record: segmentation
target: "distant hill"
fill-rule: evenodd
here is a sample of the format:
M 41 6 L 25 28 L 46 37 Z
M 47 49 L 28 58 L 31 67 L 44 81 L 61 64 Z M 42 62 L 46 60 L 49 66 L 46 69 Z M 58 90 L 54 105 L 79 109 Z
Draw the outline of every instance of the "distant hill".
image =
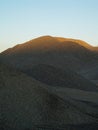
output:
M 86 129 L 92 130 L 98 128 L 98 106 L 97 101 L 93 98 L 97 96 L 98 96 L 96 92 L 83 91 L 83 92 L 78 89 L 77 90 L 73 91 L 73 89 L 69 89 L 62 87 L 58 88 L 49 86 L 42 83 L 29 77 L 22 73 L 9 67 L 5 66 L 5 65 L 0 63 L 0 130 L 27 130 L 25 129 L 33 130 L 31 129 L 37 130 L 41 129 L 52 130 L 50 129 L 58 130 L 56 129 L 63 130 L 67 130 L 71 129 L 72 130 L 77 129 L 75 130 L 80 130 L 80 128 L 83 128 L 83 130 L 88 130 Z M 78 95 L 80 92 L 82 99 Z M 75 94 L 76 96 L 73 95 Z
M 69 68 L 73 70 L 86 78 L 87 78 L 94 81 L 95 80 L 95 76 L 98 75 L 98 70 L 97 68 L 96 73 L 92 71 L 90 73 L 90 70 L 94 69 L 94 67 L 98 65 L 98 53 L 97 48 L 91 46 L 87 43 L 83 41 L 79 40 L 65 38 L 48 36 L 44 36 L 32 40 L 22 44 L 17 45 L 14 47 L 7 50 L 6 50 L 0 54 L 0 59 L 3 62 L 21 70 L 24 71 L 31 68 L 31 70 L 33 66 L 39 64 L 46 64 L 51 65 L 55 67 L 58 67 L 64 70 L 64 69 Z M 88 73 L 85 73 L 86 72 Z

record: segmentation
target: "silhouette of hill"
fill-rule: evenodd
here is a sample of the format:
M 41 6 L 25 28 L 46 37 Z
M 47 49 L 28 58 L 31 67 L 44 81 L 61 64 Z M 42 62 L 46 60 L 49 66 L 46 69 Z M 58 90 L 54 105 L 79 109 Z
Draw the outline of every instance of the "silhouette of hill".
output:
M 87 130 L 88 129 L 92 130 L 98 128 L 98 101 L 96 101 L 96 96 L 98 96 L 96 92 L 83 91 L 79 91 L 79 88 L 74 91 L 70 87 L 69 89 L 62 87 L 52 87 L 42 83 L 29 77 L 23 73 L 20 72 L 4 65 L 0 63 L 0 129 L 3 130 L 23 130 L 28 129 L 33 130 L 31 129 L 38 130 L 40 129 L 51 130 L 51 129 L 58 130 L 56 129 L 63 130 L 75 129 L 80 130 L 83 126 L 83 130 Z M 82 99 L 78 96 L 80 92 Z M 76 96 L 73 95 L 75 94 Z

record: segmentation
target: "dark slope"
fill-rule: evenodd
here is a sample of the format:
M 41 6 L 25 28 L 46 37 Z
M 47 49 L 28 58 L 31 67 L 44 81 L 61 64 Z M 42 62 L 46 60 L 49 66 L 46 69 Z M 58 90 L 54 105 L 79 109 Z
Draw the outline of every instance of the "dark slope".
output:
M 63 87 L 79 89 L 89 91 L 96 91 L 94 92 L 98 91 L 98 87 L 92 83 L 88 80 L 78 74 L 74 72 L 69 69 L 63 70 L 59 68 L 57 68 L 53 66 L 45 64 L 38 64 L 40 65 L 36 65 L 33 67 L 24 71 L 22 72 L 24 72 L 30 76 L 40 81 L 49 85 L 55 86 L 59 86 Z
M 52 87 L 43 84 L 35 80 L 34 80 L 19 72 L 15 71 L 8 67 L 3 66 L 5 65 L 0 64 L 0 80 L 1 78 L 0 82 L 0 129 L 3 130 L 16 130 L 35 129 L 39 130 L 39 127 L 41 130 L 41 127 L 45 128 L 49 130 L 53 129 L 56 130 L 58 129 L 69 130 L 70 127 L 71 129 L 72 130 L 74 129 L 81 130 L 83 125 L 85 130 L 88 129 L 86 128 L 93 130 L 93 129 L 98 127 L 97 125 L 98 121 L 97 117 L 91 114 L 96 111 L 95 110 L 92 106 L 88 106 L 80 101 L 78 102 L 70 98 L 70 95 L 66 95 L 66 93 L 63 98 L 61 93 L 61 95 L 60 95 L 55 91 L 49 88 L 51 88 Z M 84 111 L 81 111 L 81 107 L 83 107 Z M 88 110 L 89 108 L 89 113 L 87 112 Z

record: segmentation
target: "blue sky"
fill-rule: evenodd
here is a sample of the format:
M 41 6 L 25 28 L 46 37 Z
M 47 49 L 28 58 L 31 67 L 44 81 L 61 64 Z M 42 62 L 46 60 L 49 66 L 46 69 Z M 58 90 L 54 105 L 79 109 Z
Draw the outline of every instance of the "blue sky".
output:
M 48 35 L 65 37 L 72 38 L 81 39 L 93 45 L 97 45 L 98 47 L 98 35 L 97 37 L 98 31 L 98 0 L 0 0 L 0 51 L 2 51 L 17 44 L 22 43 L 24 42 L 43 35 Z

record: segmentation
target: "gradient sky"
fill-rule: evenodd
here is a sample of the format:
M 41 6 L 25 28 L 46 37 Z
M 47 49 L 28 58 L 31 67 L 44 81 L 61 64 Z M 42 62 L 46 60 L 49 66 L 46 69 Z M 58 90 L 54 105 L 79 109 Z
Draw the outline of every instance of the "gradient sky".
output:
M 98 31 L 98 0 L 0 0 L 0 52 L 4 50 L 17 44 L 22 43 L 24 42 L 43 35 L 48 35 L 65 37 L 72 38 L 81 39 L 93 45 L 97 45 L 98 47 L 98 35 L 97 37 Z

